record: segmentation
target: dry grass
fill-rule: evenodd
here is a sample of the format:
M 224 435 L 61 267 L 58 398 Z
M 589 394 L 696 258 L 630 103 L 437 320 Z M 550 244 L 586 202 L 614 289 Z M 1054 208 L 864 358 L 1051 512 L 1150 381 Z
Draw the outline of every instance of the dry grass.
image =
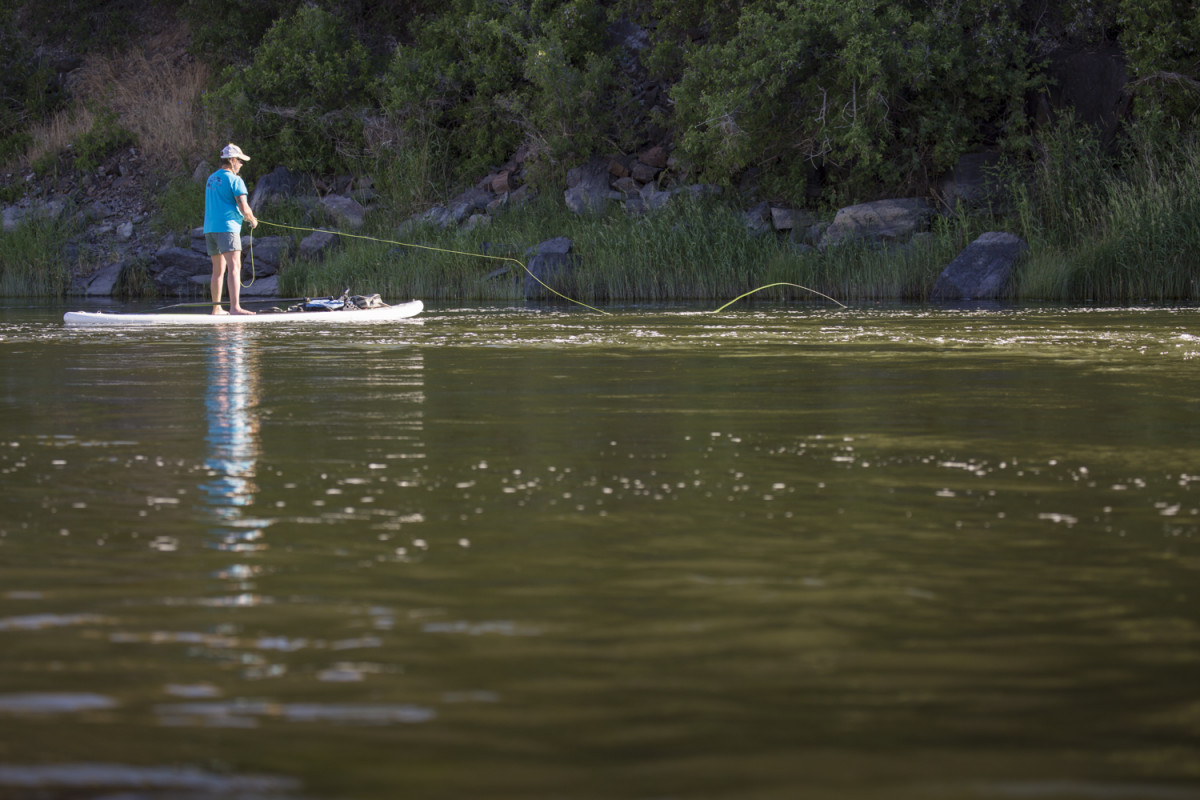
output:
M 30 132 L 33 141 L 25 155 L 25 165 L 34 163 L 48 155 L 63 152 L 71 142 L 91 128 L 94 120 L 94 114 L 82 104 L 75 104 L 73 107 L 61 110 L 52 115 L 46 122 L 34 126 Z
M 68 144 L 90 129 L 94 119 L 93 110 L 106 107 L 116 112 L 120 126 L 133 133 L 144 157 L 152 164 L 164 167 L 176 167 L 192 158 L 209 144 L 203 126 L 199 100 L 208 79 L 208 70 L 201 62 L 186 54 L 186 31 L 178 31 L 151 37 L 134 45 L 124 53 L 110 56 L 91 54 L 70 82 L 73 104 L 31 131 L 34 142 L 25 156 L 29 164 L 48 154 L 62 152 Z

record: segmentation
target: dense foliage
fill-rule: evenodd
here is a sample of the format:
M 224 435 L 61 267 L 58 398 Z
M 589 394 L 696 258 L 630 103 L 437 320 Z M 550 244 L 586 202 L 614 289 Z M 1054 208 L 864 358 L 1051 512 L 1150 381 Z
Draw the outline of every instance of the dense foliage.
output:
M 619 79 L 611 54 L 603 51 L 607 13 L 591 0 L 535 0 L 527 5 L 498 3 L 488 0 L 451 0 L 446 11 L 417 25 L 414 44 L 398 45 L 378 86 L 384 111 L 405 119 L 430 123 L 448 134 L 452 156 L 466 173 L 504 162 L 523 143 L 554 159 L 587 153 L 600 147 L 606 137 L 620 137 L 609 117 L 617 105 Z
M 28 126 L 31 121 L 41 118 L 62 105 L 66 96 L 49 65 L 35 54 L 32 41 L 21 29 L 17 21 L 17 9 L 13 0 L 0 0 L 0 163 L 23 151 L 29 144 Z
M 1023 108 L 1026 93 L 1036 85 L 1025 38 L 1016 23 L 1016 0 L 942 0 L 911 2 L 867 0 L 811 0 L 802 4 L 747 4 L 724 39 L 685 52 L 683 76 L 672 92 L 682 147 L 706 172 L 717 180 L 755 165 L 778 164 L 787 174 L 815 166 L 837 171 L 851 185 L 925 186 L 930 174 L 948 169 L 962 152 L 987 140 L 994 144 L 1022 138 L 1026 130 Z
M 16 152 L 22 132 L 55 104 L 51 77 L 31 48 L 44 43 L 81 53 L 120 46 L 143 32 L 184 21 L 189 28 L 193 52 L 214 70 L 206 105 L 211 139 L 241 139 L 261 154 L 256 169 L 279 163 L 314 172 L 366 170 L 388 159 L 436 152 L 458 179 L 468 179 L 524 150 L 534 167 L 558 172 L 596 152 L 632 151 L 667 141 L 690 178 L 732 185 L 752 171 L 766 191 L 781 199 L 801 200 L 804 185 L 820 175 L 827 203 L 886 192 L 923 190 L 963 152 L 982 146 L 1001 147 L 1016 155 L 1037 155 L 1036 131 L 1027 115 L 1031 98 L 1045 87 L 1045 59 L 1056 47 L 1107 45 L 1126 54 L 1132 114 L 1167 134 L 1190 130 L 1200 101 L 1200 7 L 1189 0 L 701 0 L 533 0 L 527 4 L 489 0 L 403 0 L 389 4 L 347 0 L 0 0 L 3 52 L 0 144 Z
M 362 109 L 366 103 L 370 77 L 367 52 L 338 16 L 314 5 L 305 5 L 270 26 L 246 66 L 232 65 L 224 71 L 221 85 L 208 95 L 206 107 L 222 138 L 253 142 L 260 162 L 288 164 L 293 169 L 316 172 L 343 165 L 360 151 Z

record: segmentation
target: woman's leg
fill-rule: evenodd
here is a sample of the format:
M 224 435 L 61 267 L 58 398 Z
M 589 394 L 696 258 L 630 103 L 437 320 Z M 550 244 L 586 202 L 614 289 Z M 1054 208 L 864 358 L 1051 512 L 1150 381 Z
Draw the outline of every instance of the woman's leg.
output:
M 228 313 L 221 306 L 222 289 L 226 271 L 225 258 L 226 254 L 211 255 L 212 267 L 212 274 L 210 282 L 210 290 L 212 299 L 214 304 L 212 314 L 223 314 Z
M 241 257 L 241 250 L 235 250 L 224 255 L 228 257 L 228 266 L 227 277 L 229 290 L 230 308 L 230 313 L 237 314 L 253 314 L 254 312 L 242 308 L 240 303 Z

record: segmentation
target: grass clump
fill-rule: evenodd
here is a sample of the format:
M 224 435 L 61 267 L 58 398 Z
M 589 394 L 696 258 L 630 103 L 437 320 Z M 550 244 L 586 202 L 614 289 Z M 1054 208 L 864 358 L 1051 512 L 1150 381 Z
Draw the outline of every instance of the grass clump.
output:
M 118 147 L 136 145 L 151 164 L 170 170 L 178 169 L 207 144 L 198 102 L 209 75 L 205 65 L 179 56 L 183 49 L 179 33 L 146 39 L 124 54 L 89 54 L 71 81 L 72 103 L 53 112 L 29 128 L 29 145 L 22 160 L 26 165 L 50 165 L 62 154 L 70 154 L 76 168 L 87 172 Z
M 601 217 L 583 217 L 550 200 L 539 200 L 523 208 L 498 212 L 488 224 L 466 231 L 427 224 L 407 229 L 380 223 L 343 241 L 323 262 L 296 262 L 281 277 L 284 295 L 312 295 L 337 293 L 348 287 L 355 292 L 379 292 L 387 297 L 450 301 L 523 300 L 527 269 L 535 245 L 556 237 L 569 237 L 577 268 L 546 282 L 556 291 L 583 303 L 626 301 L 656 302 L 725 301 L 772 283 L 792 283 L 843 301 L 923 297 L 946 262 L 976 233 L 966 216 L 940 222 L 933 232 L 899 248 L 848 245 L 821 251 L 793 243 L 789 237 L 776 234 L 754 235 L 747 230 L 741 211 L 718 198 L 678 196 L 667 208 L 636 218 L 614 208 Z M 759 300 L 820 299 L 810 291 L 779 285 L 754 295 Z
M 72 257 L 67 243 L 76 232 L 75 224 L 54 219 L 45 218 L 27 220 L 12 230 L 0 234 L 0 296 L 17 297 L 60 297 L 64 295 L 70 279 L 69 263 Z M 65 211 L 61 218 L 66 220 L 69 216 Z
M 1200 144 L 1135 124 L 1119 151 L 1103 148 L 1089 128 L 1069 123 L 1059 127 L 1045 141 L 1035 176 L 1015 189 L 1016 204 L 1009 224 L 1031 244 L 1030 256 L 1018 279 L 1017 294 L 1020 299 L 1115 303 L 1191 301 L 1200 298 L 1200 168 Z
M 159 235 L 171 234 L 178 235 L 188 234 L 192 229 L 201 225 L 203 221 L 205 199 L 203 187 L 188 179 L 176 177 L 165 185 L 158 196 L 158 210 L 151 223 L 155 233 Z

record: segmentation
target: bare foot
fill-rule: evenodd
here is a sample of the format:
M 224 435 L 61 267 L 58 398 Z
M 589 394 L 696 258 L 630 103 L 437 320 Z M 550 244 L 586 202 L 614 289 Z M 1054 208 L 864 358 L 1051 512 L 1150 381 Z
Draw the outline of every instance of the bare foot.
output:
M 219 307 L 214 307 L 211 313 L 214 315 L 227 315 L 230 313 L 223 308 L 218 306 Z
M 238 315 L 252 315 L 256 313 L 256 312 L 237 307 L 232 309 L 230 313 Z

